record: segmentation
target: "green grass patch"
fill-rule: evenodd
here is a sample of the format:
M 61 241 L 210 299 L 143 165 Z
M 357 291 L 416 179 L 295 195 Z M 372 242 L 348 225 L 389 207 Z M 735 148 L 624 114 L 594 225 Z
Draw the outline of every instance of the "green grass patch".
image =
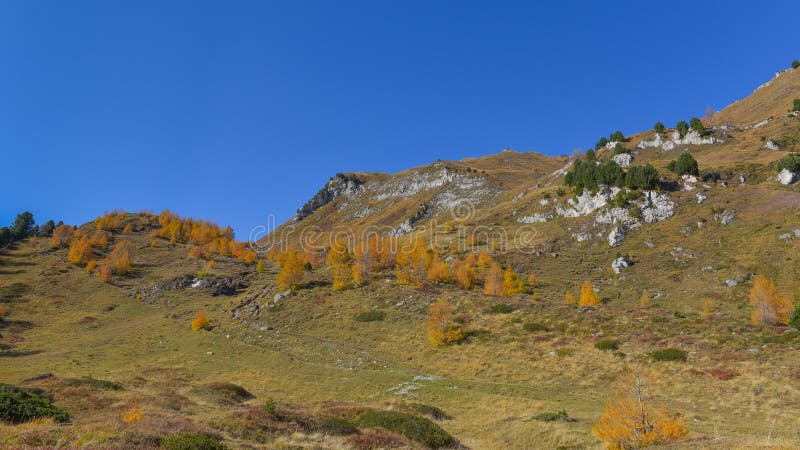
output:
M 570 418 L 565 410 L 561 410 L 557 412 L 544 412 L 533 416 L 534 421 L 535 420 L 547 422 L 564 421 L 571 421 L 572 419 Z
M 457 441 L 443 429 L 429 419 L 395 411 L 383 411 L 367 410 L 358 417 L 357 424 L 360 428 L 381 427 L 432 448 L 447 448 L 457 446 Z
M 18 299 L 27 292 L 29 288 L 26 284 L 20 283 L 13 283 L 7 286 L 0 286 L 0 302 L 10 302 Z
M 232 383 L 222 382 L 212 382 L 193 389 L 193 393 L 205 396 L 218 403 L 225 404 L 237 404 L 255 398 L 251 393 L 241 386 Z
M 318 416 L 315 430 L 324 434 L 338 436 L 351 435 L 359 432 L 358 428 L 349 421 L 343 418 L 332 415 L 323 415 L 319 417 Z
M 104 390 L 111 390 L 116 391 L 123 390 L 122 385 L 118 383 L 110 381 L 98 379 L 88 376 L 88 377 L 69 379 L 65 380 L 67 385 L 72 386 L 78 386 L 83 385 L 91 387 L 95 389 Z
M 619 348 L 619 344 L 618 340 L 614 339 L 603 339 L 595 343 L 595 348 L 603 351 L 616 350 Z
M 681 362 L 686 361 L 687 357 L 687 353 L 683 350 L 672 348 L 665 349 L 656 351 L 649 353 L 653 360 L 658 361 L 677 361 Z
M 168 450 L 226 450 L 229 448 L 223 444 L 220 439 L 215 437 L 192 433 L 181 433 L 162 437 L 160 441 L 161 448 Z
M 370 310 L 357 314 L 354 319 L 358 322 L 367 322 L 380 321 L 384 320 L 385 316 L 386 315 L 384 311 L 376 310 Z
M 418 403 L 411 403 L 406 406 L 418 413 L 432 418 L 436 420 L 448 420 L 452 418 L 439 408 L 432 406 L 424 404 Z
M 4 384 L 0 384 L 0 417 L 3 421 L 16 424 L 26 422 L 38 418 L 50 417 L 59 422 L 63 423 L 69 421 L 69 414 L 53 405 L 45 392 L 37 389 L 23 389 L 12 385 Z
M 498 303 L 490 307 L 489 311 L 494 314 L 505 314 L 512 313 L 515 309 L 513 306 L 505 303 Z
M 528 322 L 530 323 L 525 323 L 523 326 L 523 330 L 524 330 L 528 332 L 533 332 L 548 331 L 548 327 L 540 323 L 532 322 Z

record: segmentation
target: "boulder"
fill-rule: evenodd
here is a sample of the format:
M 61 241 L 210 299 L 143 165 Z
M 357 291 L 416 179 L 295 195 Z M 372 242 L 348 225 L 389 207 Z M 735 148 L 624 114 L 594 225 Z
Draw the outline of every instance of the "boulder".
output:
M 633 160 L 633 156 L 628 153 L 623 153 L 612 156 L 613 162 L 616 162 L 619 166 L 624 168 L 629 166 Z
M 275 294 L 275 295 L 273 299 L 273 303 L 277 303 L 282 299 L 291 295 L 292 291 L 290 289 L 286 289 L 288 290 Z
M 797 174 L 785 168 L 778 174 L 778 181 L 783 185 L 787 185 L 795 183 L 797 180 Z
M 626 235 L 625 231 L 622 227 L 616 226 L 611 230 L 608 236 L 608 242 L 610 247 L 616 247 L 622 244 L 624 240 Z
M 624 269 L 630 267 L 631 263 L 626 259 L 623 257 L 617 257 L 611 264 L 612 270 L 617 274 L 618 274 Z
M 701 192 L 697 192 L 696 194 L 697 202 L 698 204 L 702 204 L 707 198 L 707 196 L 705 193 Z
M 775 141 L 771 140 L 767 140 L 763 146 L 762 147 L 763 149 L 772 150 L 780 150 L 779 146 Z

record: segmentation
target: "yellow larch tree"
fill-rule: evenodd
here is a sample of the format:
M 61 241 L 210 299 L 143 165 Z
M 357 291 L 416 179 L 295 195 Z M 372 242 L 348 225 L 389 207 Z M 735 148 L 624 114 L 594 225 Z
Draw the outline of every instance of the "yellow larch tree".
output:
M 503 273 L 502 268 L 499 263 L 493 262 L 485 272 L 484 285 L 484 289 L 483 291 L 484 295 L 499 295 L 502 293 L 503 283 Z
M 593 427 L 593 434 L 605 442 L 608 449 L 632 449 L 655 445 L 668 445 L 684 439 L 688 434 L 689 430 L 680 415 L 671 412 L 663 405 L 656 405 L 652 396 L 651 389 L 656 380 L 654 372 L 636 369 L 627 369 L 620 379 L 615 394 L 610 398 L 600 419 Z
M 452 279 L 451 271 L 449 265 L 436 254 L 432 259 L 426 277 L 431 281 L 439 283 L 450 283 Z
M 417 235 L 410 245 L 405 245 L 400 248 L 396 257 L 395 273 L 399 284 L 420 285 L 426 280 L 426 275 L 432 259 L 432 255 L 429 251 L 421 235 Z
M 81 265 L 85 265 L 92 257 L 92 247 L 89 238 L 82 236 L 72 240 L 67 256 L 67 261 L 72 264 Z
M 478 280 L 474 270 L 476 255 L 471 252 L 463 262 L 459 259 L 455 260 L 453 271 L 455 275 L 455 279 L 456 283 L 461 289 L 470 290 L 473 288 Z
M 577 301 L 575 297 L 571 292 L 567 292 L 565 295 L 564 300 L 564 304 L 569 305 L 573 305 L 577 303 Z
M 757 325 L 766 324 L 786 324 L 788 321 L 789 313 L 792 308 L 792 303 L 778 294 L 775 284 L 764 275 L 757 275 L 754 280 L 753 287 L 749 294 L 749 302 L 753 307 L 752 318 L 752 322 Z
M 206 311 L 201 309 L 197 311 L 195 319 L 192 320 L 191 325 L 193 331 L 198 331 L 202 329 L 206 329 L 210 327 L 210 322 L 207 317 Z
M 427 336 L 430 343 L 436 345 L 445 345 L 463 340 L 465 337 L 461 328 L 453 324 L 451 318 L 452 312 L 452 308 L 444 296 L 431 304 L 427 324 Z
M 590 281 L 585 281 L 581 287 L 581 291 L 578 305 L 581 307 L 596 306 L 601 304 L 601 300 L 599 296 L 595 293 L 592 285 Z
M 502 289 L 501 295 L 507 297 L 512 297 L 522 293 L 525 291 L 525 285 L 521 277 L 514 272 L 513 268 L 509 264 L 506 268 L 503 274 Z
M 331 246 L 326 257 L 326 264 L 332 269 L 333 285 L 333 290 L 342 290 L 352 286 L 352 270 L 350 266 L 352 260 L 350 254 L 348 243 L 346 238 L 342 237 L 336 240 Z
M 281 291 L 289 289 L 296 290 L 299 284 L 303 281 L 304 271 L 303 267 L 305 263 L 300 256 L 297 251 L 293 249 L 290 249 L 279 258 L 280 262 L 281 270 L 277 278 L 278 286 Z

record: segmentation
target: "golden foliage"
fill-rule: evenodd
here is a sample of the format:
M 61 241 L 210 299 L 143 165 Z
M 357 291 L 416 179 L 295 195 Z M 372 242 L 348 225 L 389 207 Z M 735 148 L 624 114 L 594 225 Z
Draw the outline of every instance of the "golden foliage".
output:
M 502 291 L 502 296 L 507 297 L 512 297 L 525 292 L 525 285 L 521 277 L 514 272 L 511 266 L 507 266 L 503 274 Z
M 122 233 L 125 234 L 130 234 L 134 232 L 132 224 L 129 223 L 123 228 Z
M 158 217 L 158 221 L 161 228 L 156 231 L 155 235 L 169 240 L 170 244 L 174 244 L 178 242 L 191 244 L 195 246 L 189 252 L 194 252 L 192 256 L 208 259 L 212 258 L 215 253 L 225 256 L 231 256 L 247 264 L 253 264 L 258 256 L 247 244 L 235 241 L 233 231 L 229 226 L 223 229 L 216 224 L 206 221 L 195 220 L 191 218 L 184 219 L 165 209 Z
M 197 311 L 195 319 L 193 319 L 191 323 L 191 327 L 193 331 L 198 331 L 202 329 L 206 329 L 210 327 L 210 322 L 207 317 L 206 311 L 201 309 Z
M 461 328 L 451 323 L 452 308 L 444 296 L 431 304 L 427 324 L 427 336 L 430 343 L 436 345 L 445 345 L 461 341 L 466 337 Z
M 449 265 L 441 259 L 438 255 L 434 255 L 432 259 L 426 275 L 428 280 L 440 283 L 450 283 L 452 280 L 451 271 Z
M 476 258 L 475 254 L 471 253 L 467 257 L 465 261 L 457 260 L 454 263 L 455 280 L 458 286 L 463 289 L 468 290 L 472 289 L 475 285 L 477 281 L 477 276 L 474 270 L 474 267 L 476 263 Z
M 256 272 L 259 273 L 263 273 L 264 271 L 264 261 L 261 259 L 259 259 L 256 265 Z
M 601 304 L 601 300 L 599 296 L 595 293 L 592 285 L 590 281 L 585 281 L 581 287 L 581 291 L 578 305 L 581 307 L 596 306 Z
M 573 305 L 577 303 L 577 301 L 575 297 L 571 292 L 567 292 L 565 295 L 564 300 L 564 304 L 567 305 Z
M 391 250 L 394 242 L 394 238 L 386 238 L 382 236 L 371 235 L 365 240 L 363 240 L 356 244 L 354 251 L 354 262 L 352 270 L 352 275 L 356 284 L 364 284 L 377 272 L 388 269 L 392 267 L 393 255 Z
M 0 305 L 0 317 L 2 317 L 6 316 L 8 312 L 7 308 L 3 305 Z
M 297 251 L 291 249 L 279 258 L 281 267 L 281 271 L 277 278 L 279 289 L 283 291 L 287 289 L 296 290 L 298 286 L 303 280 L 304 272 L 303 267 L 305 263 Z
M 330 248 L 325 263 L 331 267 L 333 274 L 333 290 L 339 290 L 347 289 L 352 286 L 353 271 L 350 266 L 351 260 L 350 252 L 347 240 L 344 238 L 338 238 Z
M 143 416 L 141 408 L 133 408 L 126 411 L 122 413 L 121 419 L 123 422 L 130 423 L 135 423 L 140 421 Z
M 120 220 L 124 213 L 113 212 L 97 218 L 94 220 L 97 230 L 111 230 L 118 229 L 121 225 L 121 220 Z
M 130 241 L 125 240 L 118 242 L 110 254 L 103 260 L 103 264 L 110 266 L 114 274 L 119 275 L 123 275 L 127 274 L 131 266 L 131 261 L 132 245 Z
M 53 231 L 52 238 L 51 236 L 50 246 L 54 248 L 66 246 L 72 239 L 73 235 L 75 232 L 75 228 L 71 226 L 67 225 L 58 225 Z
M 103 263 L 98 266 L 97 271 L 97 276 L 99 280 L 106 283 L 110 283 L 112 279 L 112 269 L 111 265 Z
M 67 254 L 67 262 L 78 265 L 85 265 L 92 257 L 92 250 L 90 240 L 84 236 L 73 240 Z
M 157 246 L 157 242 L 155 239 L 151 241 L 150 246 L 152 248 L 156 248 Z
M 432 255 L 420 235 L 418 234 L 410 246 L 403 246 L 399 251 L 396 257 L 395 275 L 399 284 L 420 285 L 425 281 L 428 269 L 432 260 Z
M 717 309 L 715 304 L 713 300 L 709 298 L 704 300 L 703 309 L 701 313 L 701 317 L 705 318 L 709 318 L 716 314 Z
M 789 312 L 792 308 L 792 303 L 778 294 L 775 284 L 764 275 L 759 275 L 755 277 L 753 287 L 749 295 L 749 303 L 753 305 L 752 322 L 757 325 L 764 324 L 786 324 L 788 320 Z
M 87 262 L 86 267 L 87 272 L 91 273 L 94 272 L 97 267 L 97 263 L 95 259 L 91 259 Z
M 491 265 L 485 270 L 484 289 L 483 291 L 484 295 L 501 295 L 503 288 L 503 273 L 502 268 L 499 263 L 492 261 Z
M 105 232 L 100 230 L 96 230 L 90 237 L 90 242 L 91 246 L 96 247 L 104 248 L 108 243 L 108 238 Z
M 609 400 L 602 415 L 593 428 L 594 435 L 606 442 L 607 448 L 614 449 L 627 449 L 640 448 L 652 445 L 667 445 L 685 438 L 688 434 L 689 430 L 679 415 L 669 412 L 664 405 L 655 405 L 650 390 L 655 381 L 655 373 L 647 371 L 628 370 L 621 378 L 614 396 Z
M 216 262 L 212 259 L 208 261 L 206 267 L 208 269 L 212 269 L 216 266 Z
M 528 286 L 531 290 L 532 289 L 536 286 L 537 280 L 537 276 L 534 274 L 530 274 L 528 277 Z

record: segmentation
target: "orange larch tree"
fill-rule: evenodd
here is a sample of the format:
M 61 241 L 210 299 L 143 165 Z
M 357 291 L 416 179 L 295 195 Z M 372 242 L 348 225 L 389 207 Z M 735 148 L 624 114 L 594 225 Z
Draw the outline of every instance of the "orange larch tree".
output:
M 514 272 L 512 267 L 509 264 L 506 268 L 503 274 L 502 291 L 502 296 L 507 297 L 512 297 L 522 293 L 525 291 L 525 285 L 521 277 Z
M 590 281 L 585 281 L 581 287 L 581 291 L 578 305 L 581 307 L 596 306 L 601 304 L 601 300 L 599 296 L 595 293 L 592 285 Z
M 281 290 L 291 289 L 292 290 L 296 290 L 299 284 L 303 281 L 304 271 L 303 267 L 305 263 L 297 251 L 290 249 L 280 258 L 281 271 L 277 277 L 278 285 Z
M 72 240 L 67 256 L 67 261 L 72 264 L 81 265 L 85 265 L 92 257 L 92 247 L 89 238 L 82 236 Z
M 778 294 L 775 284 L 762 274 L 755 277 L 753 287 L 749 295 L 749 301 L 753 307 L 752 319 L 753 323 L 758 325 L 765 324 L 786 324 L 788 321 L 789 313 L 792 308 L 792 303 Z
M 593 426 L 593 433 L 600 439 L 606 442 L 608 449 L 626 449 L 641 448 L 653 445 L 667 445 L 681 440 L 687 436 L 689 431 L 680 415 L 669 412 L 664 405 L 656 405 L 652 399 L 651 387 L 655 381 L 655 373 L 648 371 L 627 369 L 625 374 L 621 377 L 614 395 L 608 402 L 600 420 Z
M 452 312 L 452 308 L 444 296 L 431 304 L 427 324 L 427 336 L 430 343 L 436 345 L 445 345 L 461 341 L 465 338 L 464 334 L 461 328 L 453 324 L 451 318 Z
M 484 286 L 483 295 L 498 295 L 502 294 L 503 284 L 503 273 L 501 265 L 494 261 L 485 272 Z
M 353 272 L 350 266 L 352 261 L 348 243 L 346 238 L 342 237 L 336 240 L 331 246 L 326 257 L 326 264 L 332 269 L 333 285 L 333 290 L 342 290 L 352 286 L 352 276 Z

